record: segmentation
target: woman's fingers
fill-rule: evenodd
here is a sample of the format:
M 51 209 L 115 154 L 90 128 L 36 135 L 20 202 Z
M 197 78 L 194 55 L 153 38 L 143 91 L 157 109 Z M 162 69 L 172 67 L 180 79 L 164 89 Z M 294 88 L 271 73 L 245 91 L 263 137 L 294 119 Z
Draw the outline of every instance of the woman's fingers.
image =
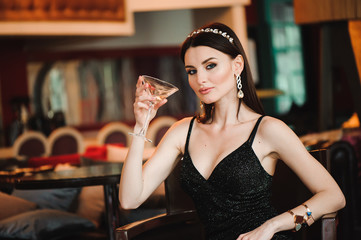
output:
M 156 109 L 158 109 L 166 103 L 167 103 L 168 100 L 166 99 L 164 99 L 158 103 L 154 106 L 154 109 L 158 110 Z
M 141 75 L 138 79 L 136 86 L 136 95 L 135 93 L 136 97 L 138 97 L 144 95 L 151 95 L 148 89 L 149 89 L 149 84 L 144 82 L 143 78 Z
M 147 94 L 143 94 L 137 97 L 137 101 L 147 102 L 148 100 L 148 102 L 152 101 L 152 102 L 156 100 L 156 98 L 151 95 Z
M 137 87 L 139 87 L 145 84 L 145 82 L 143 76 L 139 76 L 138 79 L 137 83 Z
M 135 100 L 134 105 L 134 111 L 136 119 L 141 122 L 147 112 L 151 107 L 154 109 L 151 112 L 151 118 L 155 116 L 156 111 L 167 102 L 167 99 L 164 99 L 159 102 L 158 103 L 157 98 L 150 93 L 148 83 L 145 83 L 143 77 L 139 76 L 136 86 Z M 152 106 L 153 103 L 154 105 Z
M 136 86 L 136 90 L 135 95 L 136 99 L 135 100 L 136 102 L 140 101 L 144 102 L 148 101 L 154 101 L 154 97 L 151 95 L 147 89 L 148 88 L 148 84 L 146 82 L 145 84 L 142 76 L 139 76 Z
M 139 102 L 141 101 L 137 102 L 134 103 L 135 107 L 135 108 L 140 109 L 147 109 L 147 111 L 150 107 L 150 105 L 144 102 Z
M 136 97 L 138 97 L 143 94 L 143 93 L 146 88 L 144 87 L 146 87 L 142 76 L 139 76 L 136 86 Z

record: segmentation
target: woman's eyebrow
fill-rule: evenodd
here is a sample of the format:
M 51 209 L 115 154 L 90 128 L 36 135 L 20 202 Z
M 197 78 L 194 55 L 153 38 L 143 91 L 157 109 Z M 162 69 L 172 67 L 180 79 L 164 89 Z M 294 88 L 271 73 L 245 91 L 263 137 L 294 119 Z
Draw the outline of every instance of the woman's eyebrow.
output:
M 213 59 L 217 59 L 215 57 L 211 57 L 207 59 L 202 62 L 202 65 Z
M 202 62 L 202 65 L 213 59 L 217 59 L 215 57 L 211 57 L 207 59 Z M 195 68 L 191 65 L 186 65 L 185 68 Z

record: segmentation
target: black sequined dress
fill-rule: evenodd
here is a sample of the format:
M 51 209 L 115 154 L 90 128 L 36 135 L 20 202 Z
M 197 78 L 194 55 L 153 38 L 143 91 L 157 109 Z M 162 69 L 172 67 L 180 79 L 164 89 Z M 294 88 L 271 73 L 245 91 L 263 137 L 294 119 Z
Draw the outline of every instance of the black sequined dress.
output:
M 193 199 L 199 216 L 205 227 L 207 239 L 212 240 L 235 240 L 242 233 L 250 231 L 256 228 L 277 214 L 275 210 L 270 204 L 272 177 L 264 169 L 260 163 L 252 148 L 252 144 L 260 122 L 262 118 L 261 116 L 255 125 L 249 138 L 246 142 L 223 159 L 215 168 L 208 179 L 205 179 L 194 166 L 188 151 L 188 146 L 194 120 L 193 118 L 190 124 L 187 137 L 184 156 L 181 165 L 181 181 L 182 187 Z M 292 239 L 286 231 L 275 235 L 272 239 Z

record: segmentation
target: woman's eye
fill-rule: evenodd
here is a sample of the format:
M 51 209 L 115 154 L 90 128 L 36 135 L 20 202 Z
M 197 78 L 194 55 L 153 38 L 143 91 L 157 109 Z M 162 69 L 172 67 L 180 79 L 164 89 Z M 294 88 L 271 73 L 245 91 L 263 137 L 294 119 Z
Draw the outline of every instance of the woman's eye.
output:
M 196 72 L 196 70 L 188 70 L 187 73 L 189 75 L 194 75 Z
M 215 65 L 217 64 L 212 63 L 210 64 L 209 64 L 205 67 L 208 69 L 212 69 L 217 66 Z

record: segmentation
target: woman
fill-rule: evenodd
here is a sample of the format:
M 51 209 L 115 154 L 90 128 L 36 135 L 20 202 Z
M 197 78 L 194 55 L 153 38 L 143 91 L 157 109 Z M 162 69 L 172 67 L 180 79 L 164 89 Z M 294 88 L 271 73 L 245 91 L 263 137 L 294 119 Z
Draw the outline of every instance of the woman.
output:
M 345 199 L 337 184 L 324 168 L 311 156 L 291 129 L 281 121 L 269 116 L 265 116 L 254 86 L 245 53 L 238 38 L 230 28 L 222 24 L 213 23 L 190 34 L 182 45 L 181 56 L 188 74 L 189 84 L 202 102 L 204 114 L 198 116 L 196 121 L 192 118 L 186 118 L 174 124 L 165 135 L 152 156 L 142 168 L 142 155 L 144 148 L 144 140 L 140 137 L 134 137 L 126 159 L 120 183 L 119 197 L 123 208 L 136 208 L 143 203 L 170 173 L 176 164 L 177 155 L 183 154 L 181 178 L 182 186 L 194 200 L 199 216 L 205 227 L 208 239 L 236 240 L 247 239 L 290 239 L 285 231 L 293 229 L 298 230 L 300 226 L 311 225 L 313 221 L 325 214 L 339 210 L 345 205 Z M 278 158 L 282 160 L 295 172 L 314 195 L 302 205 L 296 206 L 288 212 L 277 214 L 270 204 L 270 190 L 272 178 Z M 152 96 L 148 95 L 140 77 L 137 86 L 134 110 L 136 121 L 134 131 L 138 132 L 143 124 L 150 101 L 154 100 Z M 153 109 L 153 118 L 157 109 L 167 102 L 163 100 Z

